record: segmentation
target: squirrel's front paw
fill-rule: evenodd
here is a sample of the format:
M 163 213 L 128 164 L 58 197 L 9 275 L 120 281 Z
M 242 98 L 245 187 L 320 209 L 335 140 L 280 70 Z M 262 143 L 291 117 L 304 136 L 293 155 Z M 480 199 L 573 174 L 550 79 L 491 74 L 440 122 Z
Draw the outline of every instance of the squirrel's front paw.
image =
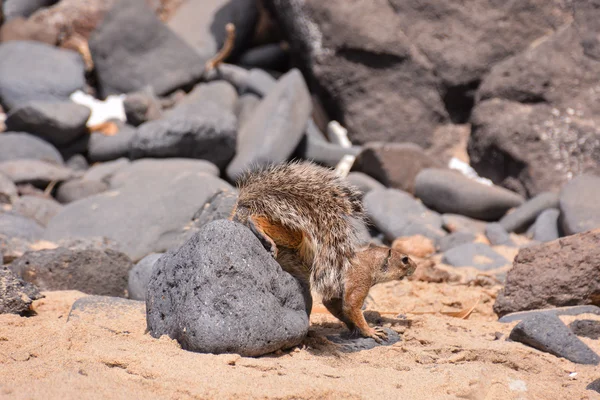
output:
M 381 343 L 385 340 L 387 340 L 388 336 L 384 329 L 381 327 L 377 327 L 373 328 L 369 328 L 366 332 L 361 333 L 366 337 L 369 337 L 374 339 L 377 343 Z

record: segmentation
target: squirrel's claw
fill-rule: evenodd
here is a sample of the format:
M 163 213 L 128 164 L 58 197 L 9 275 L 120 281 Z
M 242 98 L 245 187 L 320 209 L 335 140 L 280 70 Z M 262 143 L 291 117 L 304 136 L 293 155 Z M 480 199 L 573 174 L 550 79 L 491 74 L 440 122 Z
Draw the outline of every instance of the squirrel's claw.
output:
M 381 327 L 376 327 L 370 329 L 365 336 L 367 336 L 374 339 L 376 342 L 381 344 L 384 340 L 387 340 L 388 336 L 386 331 Z

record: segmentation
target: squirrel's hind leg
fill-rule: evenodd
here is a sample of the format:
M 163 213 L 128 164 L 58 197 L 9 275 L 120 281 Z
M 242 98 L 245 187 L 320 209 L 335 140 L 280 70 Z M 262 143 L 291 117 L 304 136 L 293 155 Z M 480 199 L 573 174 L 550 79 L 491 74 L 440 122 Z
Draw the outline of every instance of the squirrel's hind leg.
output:
M 347 281 L 345 288 L 343 300 L 343 306 L 342 311 L 345 318 L 351 321 L 355 328 L 353 329 L 349 327 L 354 335 L 368 337 L 372 338 L 380 344 L 383 340 L 387 339 L 387 333 L 380 327 L 371 328 L 366 321 L 362 310 L 362 306 L 368 294 L 371 285 L 362 284 L 358 283 L 357 285 Z

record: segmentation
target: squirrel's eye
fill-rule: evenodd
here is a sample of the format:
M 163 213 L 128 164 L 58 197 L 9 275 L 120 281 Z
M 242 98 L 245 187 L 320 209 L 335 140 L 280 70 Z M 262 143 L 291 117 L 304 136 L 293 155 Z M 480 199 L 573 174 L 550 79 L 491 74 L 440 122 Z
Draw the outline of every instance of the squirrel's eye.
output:
M 403 264 L 408 264 L 409 262 L 409 257 L 407 256 L 403 256 L 401 260 Z

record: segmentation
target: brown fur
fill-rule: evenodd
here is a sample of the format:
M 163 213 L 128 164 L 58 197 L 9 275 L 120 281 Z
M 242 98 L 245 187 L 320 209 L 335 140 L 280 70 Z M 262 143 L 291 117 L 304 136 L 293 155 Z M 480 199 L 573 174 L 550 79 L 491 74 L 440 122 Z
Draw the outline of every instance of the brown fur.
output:
M 324 303 L 336 317 L 345 322 L 351 330 L 357 330 L 364 335 L 377 338 L 382 336 L 367 326 L 361 311 L 362 304 L 373 284 L 403 277 L 412 272 L 411 267 L 414 263 L 403 254 L 384 247 L 372 246 L 357 253 L 359 246 L 356 229 L 350 220 L 354 218 L 363 220 L 364 212 L 360 192 L 329 169 L 307 162 L 296 162 L 274 166 L 248 173 L 238 182 L 239 194 L 231 219 L 249 226 L 286 271 L 306 282 L 322 297 Z M 340 306 L 336 308 L 330 305 L 337 302 Z

